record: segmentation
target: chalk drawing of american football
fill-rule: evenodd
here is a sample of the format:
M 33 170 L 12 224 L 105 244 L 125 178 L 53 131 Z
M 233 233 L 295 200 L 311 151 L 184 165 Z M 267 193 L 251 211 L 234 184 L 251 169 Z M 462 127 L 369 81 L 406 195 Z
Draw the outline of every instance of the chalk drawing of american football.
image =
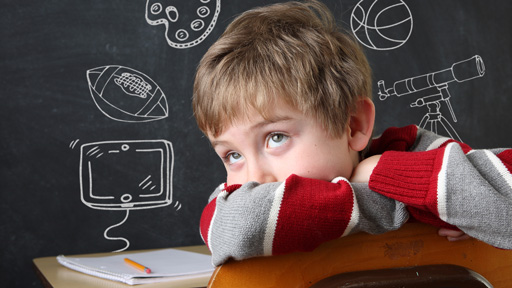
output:
M 159 25 L 165 25 L 165 36 L 168 43 L 171 47 L 181 49 L 192 47 L 202 42 L 210 33 L 213 29 L 217 21 L 220 12 L 221 6 L 220 0 L 190 0 L 186 1 L 180 0 L 147 0 L 146 5 L 146 12 L 145 14 L 147 23 L 154 26 Z
M 166 97 L 160 88 L 153 80 L 143 73 L 127 67 L 116 65 L 108 65 L 88 70 L 86 74 L 91 94 L 98 108 L 108 117 L 115 120 L 126 122 L 144 122 L 162 119 L 168 116 L 168 106 Z

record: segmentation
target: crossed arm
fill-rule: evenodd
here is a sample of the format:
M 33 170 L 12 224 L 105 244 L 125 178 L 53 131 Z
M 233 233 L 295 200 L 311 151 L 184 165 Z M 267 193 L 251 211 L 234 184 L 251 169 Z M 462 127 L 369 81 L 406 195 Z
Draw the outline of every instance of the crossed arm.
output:
M 330 182 L 291 175 L 285 182 L 261 184 L 251 182 L 243 185 L 221 186 L 216 189 L 203 213 L 201 220 L 201 235 L 212 252 L 214 265 L 219 265 L 230 259 L 243 259 L 257 256 L 281 254 L 296 251 L 310 251 L 324 242 L 360 231 L 376 234 L 397 229 L 403 225 L 411 215 L 418 220 L 453 231 L 458 228 L 465 233 L 499 248 L 512 249 L 512 177 L 510 173 L 512 165 L 512 150 L 507 149 L 487 150 L 471 150 L 467 145 L 445 140 L 438 148 L 420 152 L 386 151 L 382 155 L 367 159 L 357 168 L 351 183 L 341 177 Z M 366 167 L 371 170 L 369 182 L 364 183 L 369 173 L 365 173 Z M 416 148 L 422 146 L 421 141 L 415 141 Z
M 370 176 L 377 164 L 381 156 L 382 155 L 375 155 L 363 160 L 357 167 L 356 167 L 350 180 L 350 182 L 355 183 L 368 183 L 370 179 Z M 457 229 L 444 228 L 440 228 L 438 232 L 439 236 L 446 237 L 448 241 L 457 241 L 466 240 L 470 238 L 470 236 L 461 230 Z

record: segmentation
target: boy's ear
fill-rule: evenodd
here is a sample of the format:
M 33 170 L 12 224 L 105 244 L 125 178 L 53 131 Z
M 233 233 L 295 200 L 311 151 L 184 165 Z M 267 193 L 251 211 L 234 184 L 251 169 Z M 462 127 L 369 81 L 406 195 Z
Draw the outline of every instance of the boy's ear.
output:
M 351 118 L 349 120 L 348 139 L 350 148 L 356 151 L 362 151 L 366 147 L 369 142 L 373 132 L 375 117 L 375 108 L 374 104 L 372 100 L 368 98 L 365 98 L 358 100 L 356 111 L 351 115 Z

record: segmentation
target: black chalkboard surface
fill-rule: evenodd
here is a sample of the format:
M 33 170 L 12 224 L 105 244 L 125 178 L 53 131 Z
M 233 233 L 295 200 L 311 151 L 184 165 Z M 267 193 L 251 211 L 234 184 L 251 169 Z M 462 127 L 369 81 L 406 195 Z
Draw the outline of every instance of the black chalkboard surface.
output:
M 201 57 L 235 16 L 250 8 L 279 1 L 237 1 L 233 0 L 187 1 L 4 1 L 0 14 L 1 27 L 0 64 L 1 101 L 0 192 L 0 273 L 4 287 L 27 287 L 40 285 L 31 268 L 32 258 L 62 254 L 76 254 L 133 249 L 157 248 L 201 244 L 198 227 L 200 215 L 210 193 L 226 177 L 222 165 L 196 126 L 190 104 L 195 69 Z M 510 124 L 512 61 L 512 5 L 510 1 L 455 0 L 451 1 L 373 0 L 325 0 L 342 26 L 359 38 L 374 70 L 374 99 L 377 109 L 376 135 L 389 126 L 421 125 L 445 135 L 450 133 L 476 148 L 511 146 Z

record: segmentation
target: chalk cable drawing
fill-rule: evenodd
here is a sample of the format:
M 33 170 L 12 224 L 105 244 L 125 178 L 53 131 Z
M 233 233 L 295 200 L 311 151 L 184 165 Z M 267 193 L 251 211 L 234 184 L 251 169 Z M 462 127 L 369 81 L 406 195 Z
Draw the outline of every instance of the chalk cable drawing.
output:
M 130 243 L 129 240 L 123 237 L 112 237 L 108 236 L 108 232 L 112 229 L 122 225 L 124 223 L 125 223 L 128 218 L 129 214 L 129 210 L 126 210 L 126 214 L 123 220 L 119 223 L 113 225 L 109 227 L 104 231 L 104 235 L 105 239 L 109 240 L 113 240 L 113 241 L 117 240 L 125 242 L 125 247 L 122 248 L 117 250 L 111 252 L 121 252 L 125 250 L 129 247 Z
M 171 142 L 164 140 L 125 140 L 121 141 L 105 141 L 82 144 L 80 148 L 80 157 L 79 172 L 81 201 L 87 206 L 94 209 L 126 211 L 126 216 L 122 221 L 107 228 L 104 233 L 104 237 L 108 240 L 117 240 L 124 241 L 127 245 L 122 249 L 115 252 L 122 251 L 129 247 L 128 239 L 121 237 L 112 237 L 107 234 L 112 229 L 118 227 L 126 222 L 130 210 L 151 209 L 166 206 L 172 204 L 172 182 L 174 154 Z M 181 207 L 181 203 L 175 202 L 174 208 L 178 211 Z M 79 140 L 71 141 L 70 147 L 74 147 Z
M 86 72 L 86 76 L 88 83 L 91 95 L 96 105 L 101 112 L 111 119 L 123 122 L 147 122 L 162 119 L 168 116 L 169 109 L 166 96 L 161 89 L 151 78 L 144 74 L 131 68 L 117 65 L 108 65 L 91 69 Z
M 448 84 L 455 81 L 459 83 L 481 77 L 485 74 L 485 68 L 483 60 L 480 56 L 476 55 L 468 59 L 454 63 L 450 68 L 431 73 L 409 78 L 395 82 L 392 88 L 386 89 L 385 84 L 383 80 L 378 81 L 378 90 L 379 99 L 383 101 L 392 96 L 402 97 L 401 96 L 413 94 L 420 91 L 431 91 L 426 89 L 434 88 L 434 94 L 421 97 L 409 105 L 412 107 L 420 107 L 427 106 L 428 111 L 423 117 L 419 125 L 422 129 L 430 125 L 430 130 L 437 133 L 439 124 L 445 129 L 449 136 L 462 142 L 462 140 L 448 121 L 440 112 L 441 104 L 446 103 L 454 122 L 457 122 L 453 109 L 449 100 L 451 96 L 448 90 Z
M 389 50 L 397 48 L 401 46 L 408 40 L 412 33 L 413 25 L 413 20 L 411 12 L 406 4 L 401 0 L 362 0 L 353 9 L 350 22 L 352 31 L 361 44 L 369 48 L 377 50 Z
M 215 26 L 221 9 L 221 0 L 189 0 L 185 1 L 167 0 L 147 0 L 145 15 L 147 23 L 154 26 L 161 25 L 165 25 L 165 36 L 168 43 L 171 47 L 179 49 L 189 48 L 198 45 L 208 36 Z

